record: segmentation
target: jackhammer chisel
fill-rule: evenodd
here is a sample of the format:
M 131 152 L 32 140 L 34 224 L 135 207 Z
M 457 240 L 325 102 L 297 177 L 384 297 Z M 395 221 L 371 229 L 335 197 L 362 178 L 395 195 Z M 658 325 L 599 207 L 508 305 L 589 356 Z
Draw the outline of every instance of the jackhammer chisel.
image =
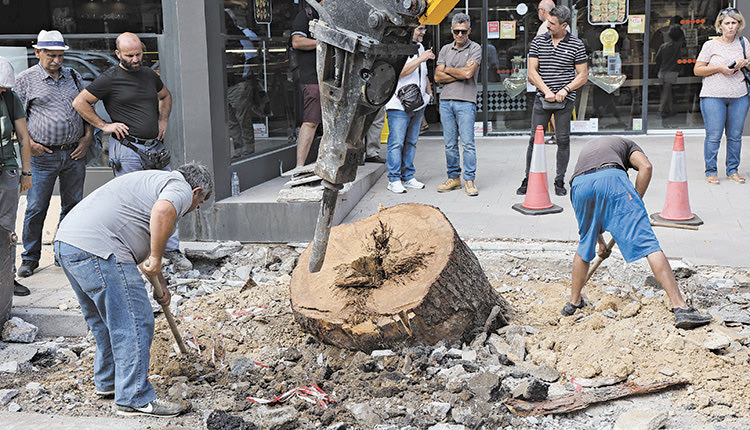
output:
M 411 42 L 412 30 L 420 23 L 438 24 L 458 0 L 325 0 L 321 3 L 311 0 L 306 1 L 319 12 L 320 19 L 311 21 L 310 30 L 317 42 L 317 67 L 324 134 L 321 140 L 315 173 L 323 179 L 324 192 L 313 241 L 309 266 L 311 272 L 318 272 L 323 265 L 339 191 L 345 183 L 354 181 L 360 160 L 364 158 L 363 138 L 378 109 L 389 101 L 395 91 L 399 76 L 407 57 L 417 53 L 417 46 Z

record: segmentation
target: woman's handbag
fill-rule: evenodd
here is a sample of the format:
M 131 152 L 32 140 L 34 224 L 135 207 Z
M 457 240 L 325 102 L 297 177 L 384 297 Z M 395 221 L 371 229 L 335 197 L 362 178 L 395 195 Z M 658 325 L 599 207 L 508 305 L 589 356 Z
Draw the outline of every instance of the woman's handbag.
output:
M 750 71 L 745 67 L 744 67 L 740 69 L 742 72 L 744 76 L 746 85 L 748 90 L 748 94 L 750 95 Z M 743 58 L 747 58 L 746 52 L 745 49 L 744 37 L 740 36 L 740 41 L 743 51 Z

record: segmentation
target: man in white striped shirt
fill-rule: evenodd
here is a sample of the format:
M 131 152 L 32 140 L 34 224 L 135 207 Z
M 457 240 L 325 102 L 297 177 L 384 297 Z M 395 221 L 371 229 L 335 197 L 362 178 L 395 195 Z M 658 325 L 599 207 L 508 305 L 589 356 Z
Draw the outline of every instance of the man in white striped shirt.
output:
M 564 6 L 557 6 L 549 12 L 547 28 L 550 32 L 535 37 L 530 45 L 528 57 L 528 79 L 538 89 L 532 112 L 531 134 L 528 146 L 525 177 L 517 191 L 518 196 L 526 193 L 529 171 L 533 150 L 535 129 L 539 125 L 546 127 L 554 113 L 557 139 L 557 153 L 556 174 L 554 183 L 556 195 L 563 196 L 567 194 L 564 184 L 564 179 L 570 155 L 570 123 L 575 102 L 575 90 L 585 84 L 588 78 L 587 58 L 584 43 L 567 31 L 571 23 L 571 10 Z
M 27 119 L 32 157 L 31 170 L 34 185 L 28 194 L 23 231 L 24 251 L 22 255 L 22 264 L 17 272 L 20 277 L 29 277 L 38 266 L 42 247 L 42 232 L 55 182 L 59 177 L 61 202 L 60 222 L 82 198 L 86 170 L 85 157 L 93 138 L 93 128 L 73 109 L 72 102 L 82 88 L 82 78 L 77 71 L 63 66 L 64 53 L 68 48 L 60 32 L 55 30 L 49 31 L 41 30 L 34 51 L 39 63 L 20 73 L 16 80 L 15 90 L 19 97 L 27 114 Z

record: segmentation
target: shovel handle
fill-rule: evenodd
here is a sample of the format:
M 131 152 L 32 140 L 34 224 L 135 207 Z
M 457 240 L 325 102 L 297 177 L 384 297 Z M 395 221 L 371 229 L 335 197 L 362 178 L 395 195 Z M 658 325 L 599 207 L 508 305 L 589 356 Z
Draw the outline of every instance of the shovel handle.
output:
M 181 353 L 186 354 L 187 350 L 175 322 L 174 318 L 168 305 L 161 305 L 171 331 L 177 343 L 179 349 Z M 159 298 L 162 298 L 165 286 L 161 284 L 159 277 L 147 277 L 154 288 L 155 296 Z
M 587 282 L 603 261 L 603 259 L 597 255 L 587 274 L 586 281 Z M 613 239 L 612 237 L 606 245 L 606 249 L 607 251 L 611 251 L 615 243 L 614 237 Z

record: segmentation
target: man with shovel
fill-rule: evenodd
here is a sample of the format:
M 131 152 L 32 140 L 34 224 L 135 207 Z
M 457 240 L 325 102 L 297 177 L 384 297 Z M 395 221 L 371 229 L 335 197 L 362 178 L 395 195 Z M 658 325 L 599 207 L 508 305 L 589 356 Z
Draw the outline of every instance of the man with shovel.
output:
M 161 269 L 161 261 L 167 242 L 181 217 L 194 210 L 211 195 L 214 185 L 212 175 L 205 166 L 190 162 L 172 171 L 144 170 L 117 177 L 96 190 L 80 202 L 60 224 L 54 243 L 55 254 L 76 294 L 86 321 L 96 340 L 94 374 L 96 393 L 102 397 L 114 395 L 118 415 L 147 415 L 161 417 L 177 416 L 182 411 L 180 405 L 156 398 L 154 390 L 147 378 L 154 330 L 154 316 L 139 268 L 147 278 L 157 280 L 160 285 L 166 285 Z M 160 297 L 155 288 L 154 297 L 160 305 L 169 305 L 171 295 L 165 287 Z
M 587 304 L 580 295 L 586 281 L 590 261 L 595 257 L 595 246 L 599 242 L 599 256 L 603 259 L 608 257 L 611 250 L 601 234 L 608 230 L 619 247 L 624 259 L 630 263 L 646 256 L 654 275 L 667 294 L 672 304 L 676 328 L 690 329 L 709 323 L 713 317 L 699 312 L 693 307 L 687 305 L 680 292 L 668 261 L 661 248 L 651 226 L 642 198 L 648 187 L 652 174 L 652 166 L 642 149 L 634 141 L 616 136 L 602 136 L 594 139 L 585 144 L 578 158 L 571 181 L 571 200 L 578 223 L 580 239 L 577 252 L 574 257 L 570 300 L 560 312 L 568 317 Z M 626 172 L 630 167 L 638 171 L 634 187 Z

